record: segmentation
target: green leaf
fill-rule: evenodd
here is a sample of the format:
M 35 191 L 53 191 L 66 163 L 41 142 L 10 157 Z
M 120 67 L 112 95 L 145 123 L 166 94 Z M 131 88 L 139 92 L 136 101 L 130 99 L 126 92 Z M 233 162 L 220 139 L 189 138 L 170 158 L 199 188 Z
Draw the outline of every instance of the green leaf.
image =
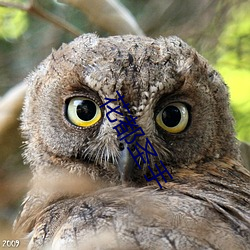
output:
M 3 38 L 7 40 L 11 40 L 19 38 L 27 29 L 28 27 L 28 20 L 27 13 L 24 11 L 14 9 L 5 7 L 0 7 L 0 38 Z

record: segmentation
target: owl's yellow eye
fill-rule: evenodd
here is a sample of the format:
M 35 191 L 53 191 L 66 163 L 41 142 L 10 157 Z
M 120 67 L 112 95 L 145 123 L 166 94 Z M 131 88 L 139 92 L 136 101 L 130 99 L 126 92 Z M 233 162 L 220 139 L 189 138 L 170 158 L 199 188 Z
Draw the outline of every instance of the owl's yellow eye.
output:
M 170 133 L 179 133 L 183 131 L 187 126 L 189 118 L 189 113 L 185 104 L 181 103 L 171 103 L 160 111 L 156 118 L 156 120 L 157 124 L 165 130 Z
M 84 127 L 88 127 L 95 124 L 96 123 L 100 120 L 101 116 L 101 111 L 98 105 L 93 101 L 87 98 L 81 97 L 75 97 L 71 99 L 70 100 L 67 107 L 66 108 L 66 114 L 69 121 L 73 124 L 77 126 Z

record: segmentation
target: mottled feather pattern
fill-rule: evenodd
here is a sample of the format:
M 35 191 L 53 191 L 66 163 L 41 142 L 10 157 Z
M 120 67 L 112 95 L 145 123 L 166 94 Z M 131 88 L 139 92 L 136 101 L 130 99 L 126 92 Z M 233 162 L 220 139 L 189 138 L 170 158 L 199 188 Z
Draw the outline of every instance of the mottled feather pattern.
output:
M 14 225 L 16 230 L 27 236 L 28 249 L 191 249 L 250 249 L 250 174 L 240 163 L 239 146 L 234 133 L 234 122 L 230 112 L 228 90 L 220 75 L 195 50 L 177 37 L 160 38 L 156 39 L 131 35 L 100 38 L 93 34 L 86 34 L 52 52 L 26 80 L 28 88 L 22 115 L 22 131 L 26 146 L 24 154 L 25 160 L 30 166 L 33 176 L 30 189 L 24 202 L 22 210 Z M 149 156 L 150 163 L 155 172 L 155 165 L 162 161 L 173 177 L 166 176 L 167 183 L 160 179 L 163 188 L 161 190 L 155 181 L 147 182 L 144 175 L 150 178 L 152 175 L 143 161 L 139 159 L 140 169 L 133 163 L 125 164 L 124 168 L 130 168 L 121 179 L 120 159 L 127 156 L 113 127 L 130 115 L 136 119 L 136 123 L 145 131 L 145 136 L 138 136 L 136 142 L 145 145 L 146 137 L 150 140 L 159 157 Z M 117 91 L 124 96 L 124 101 L 129 104 L 130 113 L 124 108 L 121 99 L 109 104 L 112 109 L 119 105 L 124 118 L 114 112 L 109 117 L 115 121 L 111 123 L 107 117 L 109 110 L 106 106 L 101 108 L 101 119 L 93 125 L 86 127 L 75 126 L 67 120 L 66 111 L 69 99 L 75 97 L 83 97 L 91 100 L 99 107 L 106 102 L 106 98 L 117 98 Z M 177 133 L 170 133 L 157 123 L 157 116 L 161 110 L 173 103 L 185 104 L 189 113 L 189 120 L 186 128 Z

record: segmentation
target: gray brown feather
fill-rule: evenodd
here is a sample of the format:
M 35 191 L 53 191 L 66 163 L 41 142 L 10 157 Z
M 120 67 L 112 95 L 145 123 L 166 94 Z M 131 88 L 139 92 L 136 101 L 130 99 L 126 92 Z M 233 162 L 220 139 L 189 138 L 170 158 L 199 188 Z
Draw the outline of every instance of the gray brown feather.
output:
M 33 174 L 31 188 L 24 203 L 22 211 L 15 224 L 15 228 L 30 236 L 29 249 L 204 249 L 250 249 L 250 173 L 241 166 L 238 143 L 235 138 L 233 118 L 230 113 L 228 92 L 225 84 L 219 75 L 202 56 L 177 37 L 155 39 L 128 35 L 104 38 L 99 38 L 95 35 L 89 34 L 82 36 L 55 51 L 25 80 L 29 86 L 22 115 L 22 130 L 26 145 L 24 156 Z M 99 106 L 106 102 L 104 97 L 117 98 L 116 90 L 125 96 L 124 100 L 129 103 L 132 116 L 137 118 L 136 122 L 144 131 L 146 135 L 137 139 L 142 146 L 148 137 L 158 154 L 158 158 L 150 156 L 150 163 L 157 163 L 160 158 L 174 177 L 167 182 L 161 181 L 163 189 L 159 189 L 155 181 L 147 182 L 143 175 L 151 176 L 145 164 L 141 163 L 141 170 L 135 167 L 129 172 L 130 178 L 122 182 L 117 167 L 121 153 L 119 147 L 119 140 L 113 127 L 117 122 L 111 124 L 106 117 L 107 109 L 102 109 L 102 117 L 99 122 L 92 126 L 80 129 L 69 123 L 65 117 L 65 101 L 72 96 L 85 96 L 95 101 Z M 166 132 L 156 124 L 155 117 L 157 112 L 168 104 L 174 102 L 184 102 L 190 106 L 191 119 L 187 129 L 181 133 L 173 134 Z M 113 118 L 121 119 L 118 114 L 113 114 Z M 126 114 L 125 110 L 121 108 L 121 113 Z

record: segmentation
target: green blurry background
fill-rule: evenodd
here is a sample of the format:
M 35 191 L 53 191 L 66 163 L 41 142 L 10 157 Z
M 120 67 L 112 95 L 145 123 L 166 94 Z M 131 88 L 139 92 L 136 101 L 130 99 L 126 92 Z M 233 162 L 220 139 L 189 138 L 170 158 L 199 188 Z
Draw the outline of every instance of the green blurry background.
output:
M 250 142 L 250 1 L 238 0 L 144 0 L 123 0 L 119 1 L 113 0 L 87 0 L 78 1 L 63 0 L 59 1 L 45 0 L 30 1 L 18 0 L 5 0 L 0 2 L 0 6 L 8 5 L 8 7 L 0 7 L 0 97 L 0 135 L 0 236 L 9 234 L 9 229 L 19 207 L 21 199 L 27 188 L 27 184 L 30 177 L 27 167 L 22 165 L 21 152 L 21 141 L 18 129 L 18 120 L 22 99 L 22 88 L 8 91 L 23 80 L 39 63 L 50 54 L 52 48 L 58 48 L 62 42 L 70 42 L 76 35 L 52 24 L 51 19 L 59 18 L 64 26 L 66 22 L 74 27 L 79 33 L 95 32 L 101 36 L 129 33 L 143 34 L 154 37 L 177 35 L 194 47 L 201 54 L 221 73 L 229 87 L 231 96 L 231 105 L 236 121 L 237 136 L 240 140 Z M 16 3 L 27 11 L 12 8 Z M 36 10 L 27 7 L 31 2 L 35 3 Z M 12 116 L 8 123 L 3 124 L 7 115 Z M 110 8 L 110 2 L 119 9 Z M 131 28 L 134 22 L 136 27 Z M 82 7 L 78 6 L 81 1 Z
M 217 53 L 214 64 L 224 78 L 230 89 L 231 97 L 231 102 L 235 117 L 237 121 L 236 126 L 239 139 L 247 141 L 250 141 L 250 14 L 250 1 L 248 1 L 233 7 L 230 12 L 230 19 L 226 24 L 220 35 L 218 44 L 216 48 Z

